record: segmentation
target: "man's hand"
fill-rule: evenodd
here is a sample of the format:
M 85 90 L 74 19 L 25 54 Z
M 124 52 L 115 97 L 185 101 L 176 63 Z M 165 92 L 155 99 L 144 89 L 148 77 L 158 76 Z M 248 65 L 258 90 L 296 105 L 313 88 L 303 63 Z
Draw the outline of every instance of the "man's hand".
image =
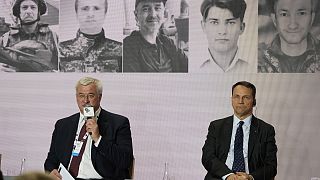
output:
M 237 172 L 236 175 L 237 175 L 239 180 L 253 180 L 252 176 L 249 175 L 249 174 L 242 172 Z
M 90 135 L 91 133 L 91 136 L 95 143 L 96 142 L 97 142 L 100 136 L 99 130 L 97 122 L 95 118 L 89 118 L 91 119 L 87 119 L 86 124 L 86 130 Z
M 232 174 L 230 175 L 225 179 L 228 180 L 238 180 L 238 176 L 236 174 Z
M 59 170 L 55 169 L 51 171 L 49 175 L 54 179 L 59 180 L 63 179 L 62 178 L 62 177 L 58 171 Z

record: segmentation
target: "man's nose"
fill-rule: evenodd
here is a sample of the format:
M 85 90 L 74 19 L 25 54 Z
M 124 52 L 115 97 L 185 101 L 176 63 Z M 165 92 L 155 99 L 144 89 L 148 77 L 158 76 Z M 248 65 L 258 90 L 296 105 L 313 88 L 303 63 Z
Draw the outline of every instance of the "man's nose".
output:
M 289 25 L 287 26 L 291 29 L 296 29 L 298 27 L 297 20 L 295 15 L 291 15 L 289 21 Z
M 88 13 L 88 17 L 92 17 L 90 18 L 94 17 L 94 14 L 93 10 L 89 10 Z
M 239 98 L 239 103 L 242 104 L 244 103 L 244 98 L 242 97 Z
M 90 102 L 89 97 L 87 94 L 84 99 L 85 104 L 86 103 L 89 103 Z
M 221 35 L 223 35 L 227 34 L 227 28 L 225 24 L 219 24 L 217 28 L 218 33 Z
M 149 16 L 153 16 L 152 17 L 156 16 L 156 10 L 154 8 L 150 8 L 149 12 Z
M 31 13 L 32 11 L 31 12 L 31 7 L 29 7 L 24 11 L 27 13 Z

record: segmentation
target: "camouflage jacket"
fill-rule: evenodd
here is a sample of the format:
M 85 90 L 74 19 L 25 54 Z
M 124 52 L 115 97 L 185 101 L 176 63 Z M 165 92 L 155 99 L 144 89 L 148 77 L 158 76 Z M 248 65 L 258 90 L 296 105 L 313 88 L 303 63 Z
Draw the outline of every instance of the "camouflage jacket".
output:
M 78 30 L 76 38 L 66 41 L 60 43 L 60 51 L 61 55 L 60 60 L 60 71 L 65 72 L 122 72 L 122 43 L 106 38 L 103 31 L 97 35 L 86 35 L 82 33 Z
M 15 71 L 23 71 L 21 72 L 29 71 L 33 72 L 54 71 L 58 71 L 58 51 L 57 47 L 58 41 L 57 35 L 51 31 L 47 24 L 42 23 L 38 23 L 35 32 L 31 33 L 26 33 L 20 25 L 11 28 L 9 32 L 5 33 L 0 39 L 0 47 L 3 47 L 4 52 L 6 52 L 10 55 L 11 59 L 8 59 L 6 64 L 10 65 L 10 67 Z
M 269 46 L 263 43 L 259 44 L 258 65 L 258 72 L 261 73 L 313 73 L 320 72 L 320 55 L 319 48 L 320 46 L 319 41 L 310 34 L 308 34 L 307 39 L 307 50 L 302 55 L 294 57 L 293 56 L 289 56 L 285 54 L 281 51 L 280 40 L 279 34 L 277 35 Z

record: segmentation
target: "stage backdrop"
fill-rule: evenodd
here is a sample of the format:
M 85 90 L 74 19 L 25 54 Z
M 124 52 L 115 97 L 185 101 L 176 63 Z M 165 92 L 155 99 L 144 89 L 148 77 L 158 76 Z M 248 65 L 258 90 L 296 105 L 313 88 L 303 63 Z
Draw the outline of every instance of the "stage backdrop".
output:
M 319 108 L 320 76 L 316 74 L 269 74 L 257 73 L 253 67 L 251 72 L 245 72 L 238 74 L 220 74 L 184 73 L 179 74 L 135 73 L 122 73 L 114 74 L 110 73 L 96 74 L 68 73 L 0 73 L 0 80 L 0 153 L 2 157 L 1 169 L 5 175 L 16 175 L 20 173 L 21 159 L 26 158 L 25 170 L 43 170 L 43 165 L 48 151 L 55 122 L 59 119 L 78 112 L 75 97 L 75 82 L 83 76 L 91 76 L 101 79 L 104 85 L 104 91 L 101 105 L 106 110 L 126 116 L 130 119 L 135 160 L 134 179 L 139 180 L 162 179 L 165 161 L 169 163 L 169 173 L 173 180 L 200 180 L 204 178 L 206 172 L 201 163 L 202 147 L 206 138 L 209 123 L 213 120 L 233 114 L 231 103 L 231 87 L 235 82 L 245 80 L 252 82 L 257 88 L 257 105 L 254 110 L 254 114 L 274 126 L 276 131 L 276 139 L 278 147 L 278 171 L 277 180 L 309 180 L 313 177 L 320 177 L 320 148 L 319 139 L 320 115 Z M 242 35 L 240 44 L 249 50 L 242 55 L 248 58 L 249 64 L 256 64 L 258 17 L 256 0 L 247 0 L 248 8 L 246 15 L 246 33 Z M 189 0 L 190 22 L 189 65 L 197 64 L 197 50 L 207 47 L 207 42 L 204 38 L 200 24 L 201 18 L 199 10 L 201 1 L 195 0 Z M 120 39 L 125 20 L 123 14 L 114 12 L 109 14 L 112 18 L 106 28 L 106 32 L 111 31 L 116 32 L 121 35 L 111 37 L 115 39 Z M 72 34 L 75 33 L 77 24 L 62 18 L 62 11 L 60 15 L 61 29 L 63 22 L 68 31 L 58 31 L 62 39 L 72 38 Z M 110 7 L 119 7 L 124 8 L 124 1 L 110 0 Z M 60 4 L 72 4 L 73 0 L 69 0 Z M 130 5 L 127 12 L 132 12 L 132 0 Z M 130 22 L 135 19 L 131 17 Z

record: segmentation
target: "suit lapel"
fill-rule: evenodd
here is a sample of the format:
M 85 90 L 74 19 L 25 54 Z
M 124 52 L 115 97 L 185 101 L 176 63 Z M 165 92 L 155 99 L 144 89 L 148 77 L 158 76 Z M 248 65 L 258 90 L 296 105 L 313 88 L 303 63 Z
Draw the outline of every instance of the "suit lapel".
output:
M 108 112 L 103 109 L 102 108 L 99 116 L 97 122 L 99 129 L 99 133 L 102 135 L 106 134 L 107 127 L 109 123 L 107 122 L 109 121 Z
M 74 139 L 75 139 L 78 126 L 79 118 L 80 118 L 80 114 L 79 113 L 74 116 L 70 117 L 70 123 L 67 131 L 69 132 L 66 138 L 65 152 L 66 160 L 66 166 L 67 168 L 71 157 L 73 147 Z
M 256 141 L 258 140 L 259 130 L 258 123 L 258 119 L 254 116 L 252 116 L 252 118 L 250 128 L 249 140 L 248 151 L 248 158 L 250 159 L 251 156 L 255 145 L 256 145 Z
M 233 116 L 231 116 L 226 119 L 226 121 L 225 126 L 221 128 L 225 129 L 223 137 L 224 138 L 223 143 L 224 143 L 223 145 L 224 153 L 223 151 L 223 156 L 225 159 L 223 160 L 226 160 L 230 147 L 231 138 L 232 134 L 233 122 Z

